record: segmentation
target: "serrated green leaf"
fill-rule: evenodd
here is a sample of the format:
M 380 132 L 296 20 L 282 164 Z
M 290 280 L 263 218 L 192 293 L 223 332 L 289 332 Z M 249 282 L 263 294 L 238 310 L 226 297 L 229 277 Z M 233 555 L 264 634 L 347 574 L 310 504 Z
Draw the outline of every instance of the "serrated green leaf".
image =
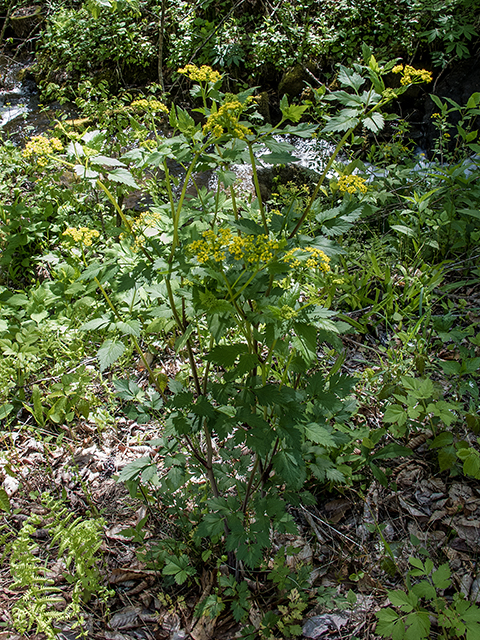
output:
M 429 613 L 416 611 L 409 614 L 406 619 L 406 624 L 408 627 L 405 633 L 405 640 L 420 640 L 424 638 L 429 638 L 430 624 Z
M 391 423 L 395 423 L 402 427 L 406 423 L 407 419 L 407 413 L 401 405 L 393 404 L 388 406 L 385 412 L 384 417 L 384 422 Z
M 217 364 L 224 367 L 229 367 L 233 366 L 236 360 L 239 355 L 248 351 L 248 345 L 243 343 L 239 343 L 231 345 L 219 345 L 213 348 L 205 357 L 206 360 Z
M 137 320 L 129 320 L 127 321 L 119 321 L 115 323 L 116 328 L 125 335 L 133 335 L 138 338 L 141 334 L 141 323 Z
M 446 589 L 450 586 L 451 582 L 450 578 L 451 574 L 448 564 L 442 564 L 437 570 L 432 573 L 432 580 L 434 584 L 437 589 Z
M 412 611 L 417 602 L 417 597 L 413 594 L 408 594 L 403 591 L 399 590 L 389 591 L 388 596 L 391 604 L 400 608 L 405 612 L 409 612 Z M 415 600 L 412 604 L 412 597 Z
M 99 361 L 100 371 L 103 371 L 114 363 L 124 353 L 125 347 L 123 343 L 112 340 L 106 340 L 100 348 L 97 353 L 97 357 Z
M 378 112 L 374 112 L 368 117 L 363 120 L 363 123 L 365 127 L 375 133 L 376 133 L 383 129 L 384 125 L 384 118 L 382 114 Z
M 107 178 L 112 181 L 117 183 L 124 184 L 128 186 L 133 188 L 138 189 L 139 187 L 131 173 L 127 169 L 123 168 L 115 169 L 107 174 Z
M 334 439 L 329 431 L 323 426 L 319 424 L 315 423 L 310 423 L 305 426 L 305 433 L 306 437 L 317 444 L 327 447 L 334 447 L 336 444 Z
M 103 317 L 94 319 L 82 325 L 79 330 L 84 331 L 90 331 L 102 328 L 105 328 L 109 326 L 111 322 L 110 319 L 103 316 Z

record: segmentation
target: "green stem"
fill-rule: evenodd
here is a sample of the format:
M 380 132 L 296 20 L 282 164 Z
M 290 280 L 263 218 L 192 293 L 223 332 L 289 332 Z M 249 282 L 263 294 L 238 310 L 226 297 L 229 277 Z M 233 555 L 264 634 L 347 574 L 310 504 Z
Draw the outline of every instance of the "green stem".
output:
M 317 195 L 324 181 L 326 176 L 337 156 L 360 122 L 358 122 L 347 131 L 337 145 L 324 170 L 322 173 L 314 191 L 304 212 L 289 237 L 290 238 L 294 237 L 304 222 L 309 213 Z M 393 97 L 380 102 L 366 113 L 363 117 L 363 119 L 367 118 L 374 112 L 378 110 L 390 102 Z
M 194 380 L 195 388 L 198 395 L 202 395 L 202 393 L 198 371 L 191 344 L 190 339 L 187 339 L 186 343 L 187 349 L 191 370 Z M 170 306 L 178 327 L 182 333 L 185 333 L 186 327 L 184 326 L 176 307 L 172 289 L 170 279 L 169 280 L 170 274 L 165 280 Z
M 252 170 L 255 188 L 258 201 L 263 224 L 266 234 L 268 234 L 268 228 L 262 199 L 256 166 L 255 157 L 254 157 L 252 144 L 247 142 L 249 150 L 250 159 L 252 167 Z
M 318 193 L 324 181 L 327 174 L 341 149 L 342 149 L 348 139 L 355 129 L 357 125 L 356 125 L 347 131 L 337 145 L 324 170 L 322 173 L 314 191 L 304 212 L 289 237 L 290 238 L 294 237 L 307 217 Z

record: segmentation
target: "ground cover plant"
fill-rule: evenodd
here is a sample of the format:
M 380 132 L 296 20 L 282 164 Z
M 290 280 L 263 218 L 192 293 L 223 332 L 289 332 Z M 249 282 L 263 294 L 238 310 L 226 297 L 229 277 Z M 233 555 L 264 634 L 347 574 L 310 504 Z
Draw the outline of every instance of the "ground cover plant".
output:
M 365 45 L 362 64 L 338 68 L 335 88 L 319 90 L 303 105 L 280 101 L 281 119 L 276 125 L 266 124 L 258 113 L 254 89 L 228 94 L 222 74 L 205 65 L 186 65 L 177 72 L 187 80 L 200 122 L 180 106 L 163 104 L 153 96 L 117 101 L 83 131 L 62 120 L 46 135 L 32 137 L 21 153 L 12 145 L 5 145 L 2 217 L 4 256 L 1 302 L 3 488 L 0 497 L 5 517 L 1 534 L 12 576 L 7 589 L 19 602 L 2 622 L 22 632 L 44 632 L 51 636 L 72 618 L 89 634 L 88 619 L 105 615 L 106 576 L 111 586 L 141 577 L 145 608 L 161 614 L 160 633 L 167 637 L 186 627 L 193 636 L 222 637 L 278 638 L 302 635 L 303 618 L 312 605 L 352 609 L 364 593 L 387 593 L 392 606 L 379 611 L 376 634 L 396 638 L 437 633 L 447 637 L 477 637 L 479 618 L 474 589 L 451 581 L 445 561 L 466 561 L 454 552 L 476 551 L 478 455 L 478 347 L 477 310 L 478 159 L 474 124 L 480 97 L 475 93 L 464 107 L 439 101 L 437 156 L 428 167 L 412 154 L 400 167 L 389 162 L 396 149 L 379 143 L 368 151 L 379 166 L 374 170 L 357 154 L 364 129 L 378 137 L 385 124 L 384 108 L 412 86 L 430 81 L 430 72 L 395 62 L 379 63 Z M 100 550 L 101 485 L 109 477 L 107 456 L 89 473 L 86 446 L 107 431 L 114 442 L 127 419 L 136 431 L 127 436 L 133 459 L 114 471 L 139 512 L 107 536 L 136 548 L 141 561 L 124 581 L 118 566 L 102 573 L 101 562 L 82 563 L 82 544 Z M 373 558 L 355 562 L 346 555 L 319 589 L 303 535 L 317 538 L 317 559 L 327 552 L 324 528 L 341 521 L 348 506 L 331 505 L 331 524 L 316 520 L 315 506 L 355 495 L 363 509 L 358 527 L 342 534 L 357 550 L 372 540 Z M 260 162 L 279 167 L 296 160 L 291 135 L 310 140 L 321 133 L 335 141 L 332 153 L 315 180 L 283 185 L 266 197 L 259 179 Z M 17 498 L 21 481 L 35 503 L 38 480 L 25 475 L 17 442 L 26 438 L 46 467 L 57 501 L 44 497 L 39 517 L 24 522 Z M 382 519 L 393 496 L 415 521 L 415 534 L 403 541 Z M 118 586 L 110 628 L 126 630 L 145 612 L 126 608 L 128 600 Z M 433 522 L 446 550 L 420 551 L 421 524 Z M 418 447 L 420 461 L 434 471 L 419 489 L 405 471 Z M 236 165 L 248 165 L 253 185 L 247 195 L 237 188 Z M 415 489 L 416 508 L 402 496 L 409 482 Z M 200 175 L 216 172 L 209 189 L 199 185 Z M 26 557 L 23 582 L 17 578 L 21 550 Z M 450 107 L 461 113 L 456 126 L 447 119 Z M 37 562 L 34 543 L 41 539 L 43 564 Z M 355 621 L 351 636 L 361 635 L 365 621 Z M 132 191 L 145 197 L 127 207 Z M 62 603 L 52 579 L 62 585 Z M 449 545 L 455 531 L 462 544 Z M 317 123 L 305 119 L 310 109 Z M 60 499 L 71 502 L 68 513 Z

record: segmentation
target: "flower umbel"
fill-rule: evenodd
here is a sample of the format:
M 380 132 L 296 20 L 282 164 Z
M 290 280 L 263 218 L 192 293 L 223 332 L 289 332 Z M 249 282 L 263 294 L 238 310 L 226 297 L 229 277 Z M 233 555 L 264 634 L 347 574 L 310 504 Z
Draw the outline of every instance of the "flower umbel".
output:
M 210 66 L 204 65 L 198 67 L 192 64 L 188 64 L 182 69 L 178 69 L 178 73 L 185 75 L 190 79 L 199 82 L 206 82 L 215 83 L 223 77 L 218 71 L 214 71 Z
M 366 180 L 362 177 L 357 175 L 342 175 L 338 180 L 337 184 L 339 191 L 343 192 L 347 192 L 353 194 L 358 191 L 364 194 L 367 192 Z
M 196 257 L 199 263 L 203 264 L 210 261 L 223 262 L 229 255 L 236 261 L 242 261 L 251 267 L 269 263 L 274 257 L 279 248 L 280 244 L 277 240 L 270 239 L 264 234 L 256 236 L 252 235 L 235 235 L 229 228 L 220 228 L 217 233 L 211 230 L 205 231 L 202 235 L 202 239 L 192 242 L 189 246 L 189 252 Z
M 24 158 L 31 158 L 36 156 L 38 165 L 42 167 L 46 166 L 49 160 L 48 156 L 52 156 L 56 151 L 60 151 L 64 148 L 62 143 L 57 137 L 49 138 L 42 135 L 38 135 L 31 138 L 26 144 L 22 154 Z
M 309 270 L 314 270 L 318 269 L 327 273 L 330 269 L 330 258 L 321 250 L 315 247 L 297 247 L 286 252 L 281 261 L 288 263 L 293 268 L 298 268 L 303 267 Z
M 75 243 L 82 244 L 86 247 L 91 246 L 94 238 L 98 238 L 100 235 L 99 231 L 85 227 L 81 227 L 79 228 L 67 228 L 62 235 L 71 237 L 75 242 Z
M 168 115 L 169 111 L 166 105 L 159 101 L 155 99 L 137 99 L 132 102 L 130 106 L 130 110 L 137 112 L 149 112 L 162 113 Z
M 402 73 L 402 77 L 400 81 L 402 86 L 413 84 L 428 83 L 432 81 L 432 73 L 424 69 L 416 69 L 409 65 L 405 65 L 400 64 L 393 67 L 392 72 L 396 74 Z
M 246 126 L 240 123 L 239 119 L 245 107 L 238 99 L 233 97 L 228 100 L 219 108 L 217 112 L 213 113 L 208 117 L 207 122 L 203 127 L 203 131 L 205 135 L 212 131 L 214 137 L 221 137 L 225 131 L 228 131 L 234 138 L 245 139 L 246 135 L 251 135 L 252 131 Z

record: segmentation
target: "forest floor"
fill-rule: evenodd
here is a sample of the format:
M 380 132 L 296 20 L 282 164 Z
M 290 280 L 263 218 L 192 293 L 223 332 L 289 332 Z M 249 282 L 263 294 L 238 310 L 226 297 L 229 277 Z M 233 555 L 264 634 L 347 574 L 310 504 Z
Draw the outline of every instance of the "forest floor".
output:
M 439 474 L 423 433 L 408 442 L 413 453 L 410 457 L 384 461 L 391 470 L 388 489 L 367 476 L 354 486 L 317 495 L 317 506 L 291 509 L 298 528 L 298 535 L 282 535 L 274 540 L 273 551 L 291 544 L 297 553 L 287 558 L 288 567 L 310 566 L 309 605 L 302 614 L 303 638 L 375 639 L 376 612 L 388 603 L 385 590 L 402 587 L 416 539 L 426 549 L 437 567 L 447 559 L 453 576 L 453 588 L 472 602 L 480 603 L 480 577 L 477 573 L 477 555 L 480 549 L 480 483 L 475 480 Z M 64 431 L 62 439 L 33 425 L 33 420 L 18 421 L 15 431 L 0 433 L 3 485 L 10 499 L 10 513 L 3 513 L 2 522 L 17 531 L 30 515 L 47 513 L 39 498 L 44 491 L 63 499 L 70 510 L 83 518 L 99 513 L 105 522 L 101 551 L 103 580 L 115 593 L 108 601 L 108 608 L 94 599 L 85 608 L 85 630 L 87 637 L 109 640 L 145 639 L 198 640 L 239 638 L 240 629 L 228 609 L 215 619 L 195 616 L 194 610 L 199 601 L 216 588 L 217 572 L 205 565 L 194 580 L 165 591 L 159 574 L 139 558 L 137 552 L 156 540 L 176 534 L 176 524 L 162 513 L 162 504 L 145 505 L 132 499 L 124 486 L 114 478 L 127 463 L 146 455 L 156 460 L 157 450 L 148 442 L 159 435 L 159 424 L 139 424 L 124 417 L 117 417 L 114 426 L 99 432 L 96 425 L 84 419 Z M 22 636 L 13 630 L 11 612 L 22 591 L 13 588 L 8 562 L 4 561 L 0 568 L 0 640 L 43 639 L 42 634 Z M 66 580 L 65 563 L 49 551 L 49 532 L 40 526 L 34 535 L 46 572 L 60 590 L 62 598 L 59 608 L 71 601 L 72 585 Z M 348 373 L 357 373 L 366 366 L 374 366 L 376 344 L 370 336 L 351 335 L 343 340 L 348 355 L 344 365 Z M 278 606 L 278 596 L 267 592 L 260 573 L 255 582 L 248 580 L 255 602 L 250 611 L 250 623 L 258 625 L 260 613 Z M 381 426 L 382 414 L 366 395 L 357 392 L 360 409 L 355 419 L 366 422 L 372 429 Z M 147 516 L 142 544 L 122 535 L 123 530 L 134 527 Z M 59 624 L 59 638 L 71 640 L 80 636 L 79 630 Z M 146 375 L 138 370 L 139 385 Z

